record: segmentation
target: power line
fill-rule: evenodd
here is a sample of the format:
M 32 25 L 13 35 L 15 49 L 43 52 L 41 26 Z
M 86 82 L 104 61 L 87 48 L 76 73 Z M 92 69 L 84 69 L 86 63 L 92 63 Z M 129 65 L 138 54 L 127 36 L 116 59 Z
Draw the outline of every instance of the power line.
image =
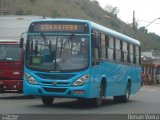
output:
M 150 21 L 143 20 L 137 19 L 136 20 L 136 21 L 140 22 L 138 21 L 143 22 L 150 23 Z M 159 22 L 154 22 L 151 24 L 160 24 Z

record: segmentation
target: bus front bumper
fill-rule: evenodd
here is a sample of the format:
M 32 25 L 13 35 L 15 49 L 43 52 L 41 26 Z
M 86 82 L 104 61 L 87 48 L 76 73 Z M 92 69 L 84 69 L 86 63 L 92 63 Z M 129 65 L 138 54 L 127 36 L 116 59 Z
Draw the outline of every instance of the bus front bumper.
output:
M 24 91 L 23 90 L 24 95 L 30 95 L 45 96 L 61 97 L 76 98 L 91 98 L 95 96 L 93 96 L 88 92 L 90 91 L 88 85 L 78 86 L 74 87 L 74 86 L 67 87 L 63 87 L 49 86 L 48 86 L 32 85 L 27 82 L 26 82 L 23 89 Z M 92 92 L 94 92 L 93 90 Z

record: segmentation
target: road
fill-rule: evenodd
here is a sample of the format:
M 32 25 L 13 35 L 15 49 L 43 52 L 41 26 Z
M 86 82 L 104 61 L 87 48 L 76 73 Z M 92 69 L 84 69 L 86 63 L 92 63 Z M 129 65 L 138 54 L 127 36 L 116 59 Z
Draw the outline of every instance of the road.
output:
M 140 113 L 144 113 L 144 114 L 148 113 L 152 114 L 153 113 L 160 113 L 160 86 L 145 86 L 141 88 L 141 90 L 135 95 L 131 96 L 130 101 L 127 103 L 115 103 L 112 98 L 107 98 L 105 99 L 103 104 L 101 107 L 97 108 L 91 106 L 86 103 L 84 104 L 79 102 L 75 99 L 63 98 L 56 98 L 53 105 L 51 106 L 47 106 L 43 105 L 40 98 L 31 99 L 25 98 L 20 94 L 16 94 L 14 93 L 13 95 L 8 93 L 6 94 L 0 94 L 0 113 L 8 113 L 27 114 L 127 114 L 134 113 L 132 114 Z

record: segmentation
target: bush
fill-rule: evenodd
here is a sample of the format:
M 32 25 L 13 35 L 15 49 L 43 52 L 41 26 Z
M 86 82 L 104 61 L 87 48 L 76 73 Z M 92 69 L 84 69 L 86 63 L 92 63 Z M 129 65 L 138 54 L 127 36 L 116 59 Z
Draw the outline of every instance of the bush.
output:
M 37 1 L 35 0 L 30 0 L 30 2 L 34 3 L 35 2 Z
M 55 10 L 53 10 L 52 13 L 52 17 L 60 17 L 61 15 Z
M 32 11 L 28 10 L 29 11 L 25 12 L 25 15 L 32 15 Z
M 16 11 L 16 15 L 24 15 L 24 13 L 22 9 L 20 9 Z

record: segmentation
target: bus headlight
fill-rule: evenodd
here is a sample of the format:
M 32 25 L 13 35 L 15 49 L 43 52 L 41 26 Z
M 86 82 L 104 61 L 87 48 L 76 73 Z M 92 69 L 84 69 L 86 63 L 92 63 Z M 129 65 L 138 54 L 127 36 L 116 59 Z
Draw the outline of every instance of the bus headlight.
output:
M 28 83 L 36 85 L 39 83 L 32 77 L 27 73 L 24 73 L 24 75 L 26 79 L 28 82 Z
M 86 75 L 85 75 L 75 81 L 72 85 L 73 86 L 79 86 L 84 85 L 89 78 L 89 74 L 88 74 Z

